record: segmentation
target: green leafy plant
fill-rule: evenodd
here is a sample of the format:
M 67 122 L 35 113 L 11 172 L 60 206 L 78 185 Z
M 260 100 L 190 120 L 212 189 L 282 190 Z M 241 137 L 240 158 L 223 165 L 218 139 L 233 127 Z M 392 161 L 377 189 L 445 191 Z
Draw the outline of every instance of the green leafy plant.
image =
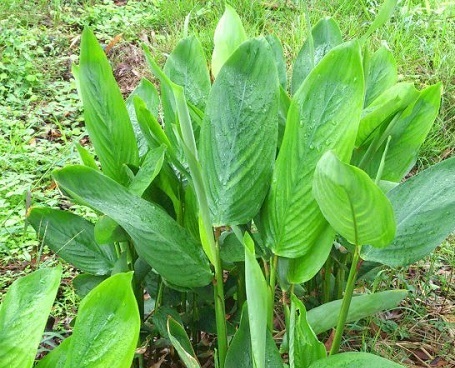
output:
M 125 102 L 115 82 L 107 59 L 91 30 L 86 28 L 82 36 L 80 65 L 73 68 L 84 107 L 84 117 L 97 157 L 78 146 L 83 165 L 73 165 L 53 172 L 60 189 L 76 201 L 94 209 L 100 216 L 95 224 L 71 213 L 45 208 L 32 208 L 28 219 L 44 241 L 55 252 L 84 272 L 73 281 L 82 294 L 119 272 L 135 271 L 132 282 L 143 325 L 142 343 L 152 350 L 164 343 L 172 344 L 187 367 L 198 367 L 201 356 L 212 356 L 216 366 L 276 367 L 283 364 L 279 353 L 288 353 L 290 367 L 323 367 L 353 359 L 362 367 L 384 359 L 365 353 L 335 354 L 339 351 L 344 323 L 395 307 L 407 294 L 402 289 L 354 297 L 355 283 L 365 260 L 396 266 L 409 264 L 431 252 L 455 227 L 454 159 L 449 159 L 401 183 L 417 159 L 418 151 L 438 113 L 441 90 L 439 83 L 419 91 L 410 83 L 397 82 L 396 62 L 385 47 L 372 53 L 367 46 L 368 36 L 389 17 L 395 2 L 388 1 L 364 37 L 344 42 L 334 19 L 323 19 L 312 29 L 295 62 L 289 94 L 281 42 L 274 36 L 248 38 L 234 9 L 228 6 L 216 29 L 211 67 L 213 84 L 201 43 L 193 36 L 181 39 L 161 70 L 150 51 L 144 46 L 147 62 L 160 83 L 161 93 L 145 79 Z M 277 283 L 284 296 L 282 306 L 286 321 L 286 334 L 279 351 L 272 337 Z M 337 326 L 329 359 L 317 335 Z M 310 308 L 296 297 L 297 289 L 322 296 L 316 307 Z M 200 331 L 216 333 L 217 348 L 208 350 L 199 345 Z M 144 303 L 144 288 L 151 298 Z
M 135 352 L 139 332 L 140 322 L 137 304 L 131 288 L 132 274 L 119 273 L 106 280 L 92 290 L 82 301 L 72 335 L 64 340 L 59 346 L 36 365 L 41 368 L 52 367 L 126 367 L 130 365 Z M 28 368 L 33 366 L 35 357 L 53 302 L 58 290 L 61 274 L 61 267 L 40 269 L 15 281 L 9 289 L 0 307 L 0 366 Z

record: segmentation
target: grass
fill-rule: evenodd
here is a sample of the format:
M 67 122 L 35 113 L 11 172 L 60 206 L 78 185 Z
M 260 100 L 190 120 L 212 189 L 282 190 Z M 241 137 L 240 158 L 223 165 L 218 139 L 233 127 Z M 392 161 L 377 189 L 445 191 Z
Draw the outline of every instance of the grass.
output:
M 78 160 L 74 147 L 75 141 L 88 145 L 79 102 L 70 70 L 71 63 L 77 60 L 79 36 L 84 25 L 90 25 L 102 44 L 106 46 L 118 80 L 125 95 L 133 89 L 142 75 L 147 75 L 138 43 L 147 42 L 162 63 L 183 34 L 185 17 L 190 14 L 189 33 L 198 35 L 208 56 L 213 46 L 212 35 L 224 7 L 217 1 L 176 0 L 116 1 L 73 0 L 31 1 L 5 0 L 0 3 L 0 171 L 0 296 L 14 279 L 44 263 L 56 262 L 38 242 L 32 228 L 25 225 L 25 213 L 30 205 L 43 204 L 54 207 L 62 206 L 62 196 L 51 183 L 50 173 L 53 169 Z M 407 269 L 384 270 L 380 278 L 363 286 L 372 289 L 405 287 L 412 292 L 410 299 L 398 309 L 351 325 L 343 345 L 343 349 L 368 349 L 409 365 L 428 366 L 433 362 L 455 363 L 455 354 L 450 343 L 454 337 L 453 316 L 455 296 L 453 271 L 455 267 L 454 240 L 452 236 L 430 257 Z M 433 0 L 419 1 L 401 0 L 393 19 L 371 37 L 372 47 L 387 44 L 396 57 L 401 79 L 414 81 L 419 88 L 440 80 L 445 87 L 439 118 L 422 149 L 417 168 L 421 169 L 454 154 L 455 142 L 455 63 L 455 17 L 455 4 Z M 305 21 L 296 2 L 289 0 L 253 1 L 231 0 L 244 22 L 247 35 L 274 33 L 282 40 L 286 59 L 293 60 L 306 36 Z M 343 34 L 348 38 L 362 36 L 377 11 L 379 1 L 363 0 L 357 2 L 320 0 L 309 2 L 310 17 L 313 24 L 322 16 L 332 16 L 338 21 Z M 67 318 L 72 318 L 77 299 L 70 286 L 62 287 L 55 312 L 62 330 L 69 328 Z M 73 270 L 68 266 L 66 277 L 70 280 Z

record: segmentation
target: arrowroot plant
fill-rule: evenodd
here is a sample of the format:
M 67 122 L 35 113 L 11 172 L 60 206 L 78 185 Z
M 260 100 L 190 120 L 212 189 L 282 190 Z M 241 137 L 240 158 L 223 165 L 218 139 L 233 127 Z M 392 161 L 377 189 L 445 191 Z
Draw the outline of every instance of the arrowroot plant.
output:
M 366 261 L 398 267 L 411 264 L 431 252 L 455 227 L 455 158 L 448 159 L 402 182 L 416 161 L 418 152 L 439 111 L 441 84 L 430 85 L 419 91 L 410 83 L 397 81 L 397 68 L 391 52 L 384 46 L 373 52 L 367 46 L 369 35 L 389 18 L 395 1 L 386 1 L 367 33 L 359 39 L 344 42 L 336 21 L 327 17 L 313 26 L 293 65 L 292 79 L 289 83 L 280 41 L 273 34 L 249 39 L 236 12 L 228 4 L 215 32 L 210 71 L 201 45 L 195 36 L 185 37 L 175 47 L 161 70 L 145 45 L 144 50 L 148 64 L 160 83 L 160 92 L 145 78 L 124 102 L 105 55 L 92 32 L 87 27 L 82 34 L 80 63 L 73 70 L 84 107 L 85 121 L 97 158 L 78 145 L 83 165 L 73 165 L 53 172 L 60 189 L 75 201 L 93 208 L 100 216 L 95 224 L 67 211 L 34 207 L 27 218 L 48 247 L 83 272 L 73 280 L 75 288 L 82 294 L 124 272 L 134 271 L 132 284 L 142 325 L 134 366 L 140 367 L 145 356 L 165 345 L 173 345 L 186 367 L 199 367 L 202 360 L 212 359 L 216 367 L 332 367 L 354 362 L 359 366 L 395 367 L 400 365 L 368 353 L 338 353 L 345 323 L 394 307 L 406 296 L 406 291 L 394 290 L 353 297 L 356 280 Z M 287 330 L 279 348 L 273 338 L 275 310 L 283 310 Z M 336 327 L 329 355 L 316 335 Z M 316 294 L 320 304 L 309 309 L 294 294 Z M 216 335 L 215 348 L 201 342 L 201 331 Z M 58 367 L 71 366 L 62 357 Z M 282 306 L 274 298 L 280 289 Z

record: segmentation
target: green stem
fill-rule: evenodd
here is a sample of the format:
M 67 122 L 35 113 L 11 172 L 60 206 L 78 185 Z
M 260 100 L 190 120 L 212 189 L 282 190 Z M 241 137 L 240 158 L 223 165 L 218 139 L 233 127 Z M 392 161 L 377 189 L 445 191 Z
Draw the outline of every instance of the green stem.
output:
M 243 306 L 243 304 L 246 300 L 246 295 L 245 274 L 245 267 L 243 262 L 239 262 L 237 265 L 238 272 L 237 285 L 237 307 L 239 311 L 241 311 Z
M 272 259 L 271 257 L 270 264 L 270 269 L 269 288 L 270 296 L 269 313 L 269 317 L 268 326 L 270 331 L 273 331 L 274 309 L 274 305 L 276 282 L 276 273 L 278 260 L 278 256 L 274 255 Z
M 338 353 L 341 341 L 343 331 L 344 327 L 347 317 L 357 276 L 359 263 L 360 259 L 360 254 L 361 246 L 356 246 L 350 270 L 345 292 L 343 299 L 341 308 L 337 323 L 335 335 L 330 351 L 330 355 Z
M 223 270 L 221 264 L 219 245 L 217 240 L 216 244 L 215 261 L 214 269 L 215 268 L 214 290 L 215 306 L 215 311 L 217 331 L 218 345 L 218 360 L 220 368 L 224 368 L 228 345 L 227 340 L 227 336 L 226 315 L 225 310 L 224 289 Z

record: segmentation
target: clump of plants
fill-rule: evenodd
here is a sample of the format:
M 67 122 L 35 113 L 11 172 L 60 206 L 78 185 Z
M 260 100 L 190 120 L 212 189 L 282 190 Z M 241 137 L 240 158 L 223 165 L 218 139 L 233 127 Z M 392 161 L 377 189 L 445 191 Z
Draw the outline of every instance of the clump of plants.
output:
M 406 266 L 429 254 L 455 227 L 455 158 L 448 159 L 403 182 L 417 159 L 418 152 L 438 113 L 441 94 L 440 83 L 417 90 L 412 83 L 398 82 L 396 64 L 389 49 L 369 50 L 367 37 L 390 16 L 394 1 L 387 1 L 365 36 L 344 42 L 337 23 L 331 18 L 322 19 L 312 28 L 293 65 L 292 80 L 288 81 L 281 43 L 273 34 L 249 39 L 235 10 L 227 5 L 215 32 L 210 68 L 198 39 L 192 36 L 181 39 L 161 70 L 145 45 L 147 62 L 160 83 L 160 92 L 145 78 L 124 102 L 105 54 L 88 27 L 82 35 L 80 63 L 73 70 L 84 107 L 85 122 L 97 157 L 78 145 L 82 165 L 70 165 L 52 174 L 60 189 L 72 199 L 95 210 L 100 216 L 95 224 L 68 211 L 34 207 L 27 217 L 46 245 L 82 272 L 72 283 L 83 298 L 80 315 L 89 307 L 95 315 L 110 307 L 105 325 L 78 317 L 73 335 L 38 364 L 55 367 L 85 367 L 111 367 L 144 366 L 144 360 L 154 360 L 162 347 L 172 346 L 187 367 L 199 367 L 209 359 L 217 367 L 301 367 L 369 366 L 396 367 L 400 365 L 367 352 L 338 353 L 345 323 L 397 306 L 408 292 L 395 290 L 354 296 L 357 277 L 382 265 Z M 6 322 L 23 318 L 4 314 L 18 296 L 10 291 L 0 311 L 0 337 L 16 328 L 25 336 L 28 326 Z M 0 338 L 0 363 L 15 361 L 15 340 Z M 284 315 L 285 333 L 280 342 L 272 339 L 277 326 L 273 313 Z M 335 331 L 329 352 L 317 337 L 334 327 Z M 118 331 L 129 319 L 135 332 L 127 339 Z M 129 302 L 133 294 L 137 303 L 118 312 L 111 304 Z M 106 332 L 81 337 L 79 330 L 89 328 Z M 78 353 L 79 338 L 89 347 L 84 354 Z M 110 286 L 122 295 L 103 293 Z M 49 308 L 35 311 L 47 316 Z M 123 359 L 115 358 L 118 348 Z

